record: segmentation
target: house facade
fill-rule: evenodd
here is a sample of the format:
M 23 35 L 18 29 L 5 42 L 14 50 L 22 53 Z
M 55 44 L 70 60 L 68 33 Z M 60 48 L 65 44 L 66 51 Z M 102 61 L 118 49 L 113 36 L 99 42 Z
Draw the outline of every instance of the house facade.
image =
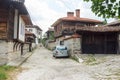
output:
M 97 20 L 85 18 L 81 18 L 80 15 L 80 10 L 78 9 L 76 10 L 76 14 L 74 17 L 74 12 L 67 12 L 67 17 L 64 17 L 57 20 L 52 26 L 53 28 L 54 26 L 55 33 L 55 37 L 58 37 L 62 35 L 62 34 L 65 35 L 70 35 L 74 34 L 77 29 L 77 28 L 87 26 L 94 26 L 102 23 L 102 22 Z
M 75 47 L 76 45 L 73 44 L 80 44 L 80 46 L 78 47 L 76 47 L 76 51 L 77 50 L 81 50 L 81 38 L 82 40 L 81 36 L 82 38 L 81 34 L 79 37 L 78 34 L 75 32 L 81 27 L 83 27 L 88 26 L 86 27 L 100 25 L 102 24 L 102 22 L 97 20 L 86 18 L 81 18 L 80 15 L 80 11 L 81 10 L 77 9 L 76 8 L 75 15 L 74 17 L 74 12 L 67 12 L 67 17 L 65 17 L 58 19 L 54 24 L 53 22 L 52 27 L 54 27 L 55 32 L 56 44 L 59 44 L 60 41 L 65 41 L 63 40 L 68 41 L 69 39 L 73 39 L 71 41 L 73 42 L 65 42 L 65 44 L 69 47 L 71 46 L 69 45 L 74 45 L 72 48 L 71 48 L 72 53 L 73 53 L 75 49 L 73 51 L 72 49 L 75 48 Z M 77 43 L 74 43 L 74 39 L 76 42 Z M 77 35 L 77 37 L 73 37 L 75 36 Z
M 26 29 L 25 27 L 26 31 L 32 32 L 31 33 L 35 34 L 36 38 L 35 39 L 35 43 L 38 45 L 40 43 L 40 39 L 42 39 L 42 30 L 39 26 L 33 25 L 26 25 Z
M 120 29 L 119 27 L 115 27 L 115 25 L 109 26 L 111 25 L 107 26 L 102 25 L 102 22 L 97 20 L 85 18 L 81 18 L 80 15 L 80 10 L 78 9 L 77 8 L 76 13 L 75 17 L 73 12 L 69 12 L 67 13 L 67 17 L 64 17 L 59 19 L 54 23 L 53 23 L 52 27 L 54 27 L 55 31 L 56 45 L 59 44 L 59 41 L 64 41 L 64 44 L 68 46 L 70 49 L 71 54 L 75 53 L 77 51 L 81 53 L 96 54 L 96 53 L 100 54 L 104 54 L 119 53 L 120 49 L 119 51 L 119 33 Z M 117 24 L 119 24 L 118 22 Z
M 1 47 L 0 52 L 0 57 L 6 59 L 7 61 L 15 59 L 21 56 L 22 54 L 23 56 L 24 50 L 23 52 L 24 47 L 25 37 L 25 25 L 32 25 L 32 23 L 30 19 L 29 15 L 26 8 L 24 4 L 24 0 L 0 0 L 0 49 Z

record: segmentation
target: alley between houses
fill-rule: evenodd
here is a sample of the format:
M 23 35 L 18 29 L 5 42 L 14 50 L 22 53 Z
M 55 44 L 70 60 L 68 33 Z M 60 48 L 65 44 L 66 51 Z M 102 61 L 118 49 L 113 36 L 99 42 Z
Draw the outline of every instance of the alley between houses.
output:
M 107 79 L 114 80 L 120 80 L 119 74 L 120 68 L 119 69 L 120 64 L 119 63 L 117 64 L 118 61 L 120 61 L 120 59 L 117 59 L 113 58 L 112 61 L 106 62 L 103 63 L 98 65 L 90 66 L 80 63 L 77 62 L 69 58 L 60 58 L 56 59 L 52 56 L 52 52 L 42 47 L 41 48 L 37 48 L 34 52 L 34 54 L 23 64 L 20 66 L 25 69 L 17 76 L 17 80 L 109 80 Z M 115 56 L 116 58 L 120 56 Z M 116 76 L 115 74 L 116 72 Z

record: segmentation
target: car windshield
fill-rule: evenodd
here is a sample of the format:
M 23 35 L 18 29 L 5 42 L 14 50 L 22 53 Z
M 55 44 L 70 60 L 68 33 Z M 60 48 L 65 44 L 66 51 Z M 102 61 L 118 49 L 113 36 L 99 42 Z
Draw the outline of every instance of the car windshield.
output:
M 67 50 L 67 48 L 65 47 L 58 47 L 57 50 Z

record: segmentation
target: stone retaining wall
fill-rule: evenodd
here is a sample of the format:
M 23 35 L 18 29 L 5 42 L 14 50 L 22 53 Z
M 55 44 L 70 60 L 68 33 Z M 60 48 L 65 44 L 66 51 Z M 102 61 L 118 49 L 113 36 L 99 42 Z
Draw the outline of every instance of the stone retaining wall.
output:
M 21 48 L 19 44 L 17 48 L 18 49 L 13 50 L 14 43 L 12 42 L 7 42 L 3 40 L 0 40 L 0 65 L 3 65 L 9 62 L 10 61 L 18 59 L 22 57 L 21 50 Z M 24 44 L 23 49 L 23 55 L 24 55 L 29 52 L 29 44 Z M 32 50 L 37 46 L 33 43 L 32 46 Z

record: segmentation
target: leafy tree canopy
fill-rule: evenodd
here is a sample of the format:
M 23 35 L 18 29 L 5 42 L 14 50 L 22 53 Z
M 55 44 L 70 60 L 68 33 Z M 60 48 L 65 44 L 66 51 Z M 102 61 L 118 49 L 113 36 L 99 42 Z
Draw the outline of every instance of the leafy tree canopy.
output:
M 83 0 L 87 2 L 92 2 L 91 10 L 92 8 L 92 10 L 97 16 L 102 17 L 106 19 L 107 18 L 115 18 L 116 17 L 120 19 L 120 0 Z

